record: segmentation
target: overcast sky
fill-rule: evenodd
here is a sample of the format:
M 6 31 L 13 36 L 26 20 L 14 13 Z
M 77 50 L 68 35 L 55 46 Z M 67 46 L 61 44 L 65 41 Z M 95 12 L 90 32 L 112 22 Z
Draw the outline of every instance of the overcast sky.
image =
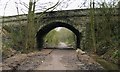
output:
M 17 8 L 15 7 L 18 7 L 20 15 L 21 14 L 27 13 L 28 10 L 24 5 L 20 5 L 25 3 L 27 4 L 26 7 L 28 5 L 29 1 L 30 0 L 0 0 L 0 16 L 4 16 L 2 15 L 8 16 L 17 15 Z M 89 6 L 90 0 L 60 0 L 60 2 L 63 2 L 59 5 L 61 6 L 59 6 L 54 10 L 68 10 L 73 9 L 88 8 Z M 58 0 L 39 0 L 36 5 L 36 12 L 44 11 L 46 7 L 47 8 L 48 8 L 56 4 Z M 108 2 L 115 1 L 119 1 L 117 0 L 106 0 L 104 1 Z M 103 2 L 104 0 L 99 0 L 95 0 L 95 2 Z M 83 3 L 85 2 L 86 2 L 84 6 Z M 6 9 L 5 7 L 6 5 Z M 21 4 L 20 3 L 21 1 Z

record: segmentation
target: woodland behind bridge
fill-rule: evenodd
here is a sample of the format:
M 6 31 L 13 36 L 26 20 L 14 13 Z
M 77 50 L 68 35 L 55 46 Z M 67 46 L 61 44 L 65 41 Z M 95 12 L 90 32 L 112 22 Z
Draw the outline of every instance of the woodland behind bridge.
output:
M 99 57 L 116 65 L 115 68 L 116 69 L 119 64 L 120 66 L 120 50 L 119 52 L 120 44 L 120 22 L 119 18 L 120 8 L 120 2 L 117 2 L 117 6 L 116 3 L 114 1 L 108 4 L 109 3 L 103 2 L 99 4 L 99 2 L 97 6 L 97 7 L 96 7 L 94 0 L 93 1 L 91 0 L 90 5 L 90 13 L 89 17 L 90 21 L 90 24 L 86 24 L 86 36 L 82 43 L 82 50 L 83 50 L 91 54 L 93 53 Z M 36 1 L 32 1 L 30 0 L 28 8 L 27 23 L 28 23 L 25 27 L 21 26 L 16 28 L 17 27 L 11 26 L 10 27 L 6 26 L 2 27 L 2 44 L 3 42 L 2 49 L 2 58 L 3 60 L 17 53 L 28 53 L 34 51 L 38 50 L 37 49 L 35 46 L 35 37 L 34 39 L 35 31 L 36 27 L 34 25 L 35 19 L 34 21 L 35 13 L 35 4 L 37 3 Z M 49 11 L 49 10 L 52 11 L 58 6 L 59 6 L 61 2 L 58 1 L 55 5 L 46 9 L 43 13 Z M 96 8 L 101 8 L 101 12 L 100 10 L 101 16 L 94 16 Z M 118 12 L 118 17 L 117 15 L 114 19 L 111 15 L 117 10 Z M 18 13 L 18 15 L 20 15 L 19 12 L 19 8 L 16 2 L 16 9 Z M 68 36 L 68 42 L 72 42 L 70 41 L 74 38 L 73 37 L 69 38 Z M 99 59 L 95 58 L 98 62 L 104 63 L 104 61 L 100 61 Z M 3 17 L 2 24 L 4 24 L 4 15 Z M 39 16 L 39 20 L 41 18 L 42 14 Z M 50 42 L 53 43 L 57 43 L 54 41 Z M 21 24 L 20 20 L 19 22 L 18 20 L 19 24 Z M 105 66 L 106 68 L 111 69 L 109 68 Z M 54 36 L 54 32 L 52 35 Z M 52 39 L 52 37 L 48 39 Z M 6 5 L 7 7 L 7 2 Z M 19 16 L 18 17 L 19 20 Z

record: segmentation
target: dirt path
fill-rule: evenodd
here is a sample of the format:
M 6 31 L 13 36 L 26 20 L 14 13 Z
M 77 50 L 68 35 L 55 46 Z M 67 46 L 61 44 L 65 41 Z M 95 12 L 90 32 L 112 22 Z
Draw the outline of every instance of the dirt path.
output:
M 79 58 L 79 60 L 76 55 L 76 51 L 74 50 L 69 50 L 57 49 L 51 50 L 53 49 L 45 49 L 45 50 L 43 49 L 42 51 L 28 54 L 29 55 L 24 55 L 24 57 L 21 56 L 21 59 L 19 55 L 19 62 L 18 60 L 17 62 L 18 58 L 17 58 L 18 56 L 7 59 L 4 63 L 3 61 L 4 64 L 2 65 L 5 65 L 3 69 L 7 69 L 5 68 L 9 69 L 22 70 L 94 70 L 98 69 L 96 70 L 100 69 L 99 70 L 103 69 L 102 66 L 97 63 L 93 60 L 87 55 L 80 55 Z
M 70 51 L 64 50 L 57 50 L 57 49 L 53 51 L 50 55 L 46 57 L 45 61 L 43 61 L 43 62 L 40 66 L 35 69 L 36 70 L 66 70 L 69 69 L 65 66 L 67 65 L 62 62 L 63 60 L 63 58 L 66 54 L 69 54 L 70 57 L 73 52 L 69 50 Z M 69 55 L 67 55 L 67 56 L 68 56 Z
M 89 65 L 86 65 L 86 63 L 82 62 L 77 59 L 75 50 L 60 50 L 56 49 L 48 56 L 47 56 L 40 66 L 39 66 L 34 70 L 82 70 L 97 69 L 102 69 L 99 65 L 98 67 L 95 63 L 95 66 L 87 64 Z
M 54 54 L 56 53 L 52 53 L 52 54 L 46 57 L 45 61 L 43 61 L 43 62 L 40 66 L 35 69 L 38 70 L 66 70 L 66 67 L 64 67 L 64 64 L 60 62 L 61 58 L 61 56 L 59 55 Z

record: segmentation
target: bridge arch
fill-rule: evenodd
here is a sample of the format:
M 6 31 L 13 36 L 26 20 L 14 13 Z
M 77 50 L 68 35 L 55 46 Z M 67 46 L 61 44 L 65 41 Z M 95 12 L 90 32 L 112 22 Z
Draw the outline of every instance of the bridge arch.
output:
M 36 36 L 37 48 L 41 50 L 41 49 L 43 45 L 44 40 L 43 39 L 45 35 L 53 29 L 59 27 L 64 27 L 72 31 L 76 36 L 76 48 L 80 48 L 81 34 L 82 33 L 78 32 L 80 31 L 75 28 L 70 24 L 62 22 L 52 22 L 48 24 L 47 24 L 40 29 L 37 33 Z

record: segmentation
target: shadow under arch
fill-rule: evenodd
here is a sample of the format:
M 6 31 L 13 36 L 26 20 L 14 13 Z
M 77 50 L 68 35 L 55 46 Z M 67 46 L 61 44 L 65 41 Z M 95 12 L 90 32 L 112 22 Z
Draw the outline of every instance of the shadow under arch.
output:
M 43 27 L 37 32 L 36 36 L 37 46 L 37 47 L 40 51 L 42 49 L 44 40 L 43 41 L 44 36 L 47 36 L 45 35 L 53 29 L 57 27 L 64 27 L 72 31 L 76 36 L 76 49 L 79 48 L 80 48 L 81 34 L 80 32 L 71 25 L 66 23 L 60 22 L 53 22 Z

